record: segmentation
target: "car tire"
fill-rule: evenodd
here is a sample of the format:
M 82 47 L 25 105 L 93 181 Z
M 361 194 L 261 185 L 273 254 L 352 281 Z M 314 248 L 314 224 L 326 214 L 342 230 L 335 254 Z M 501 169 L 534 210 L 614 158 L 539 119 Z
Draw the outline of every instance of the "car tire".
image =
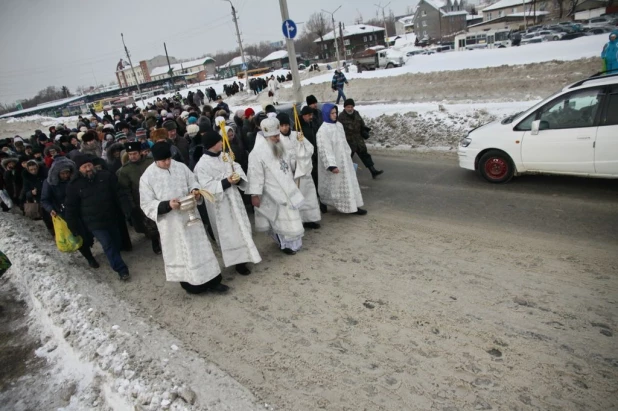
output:
M 480 175 L 487 181 L 491 183 L 505 183 L 511 180 L 514 174 L 514 167 L 511 158 L 504 152 L 497 150 L 489 150 L 480 157 L 477 168 Z
M 389 63 L 386 65 L 386 69 L 390 69 L 394 67 L 395 66 L 391 63 Z
M 558 36 L 554 36 L 553 39 L 555 41 L 559 40 L 561 38 Z

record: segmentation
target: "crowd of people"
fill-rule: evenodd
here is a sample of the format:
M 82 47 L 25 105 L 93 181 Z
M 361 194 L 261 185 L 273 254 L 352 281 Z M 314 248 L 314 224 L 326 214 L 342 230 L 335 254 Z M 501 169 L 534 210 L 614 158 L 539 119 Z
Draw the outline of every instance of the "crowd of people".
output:
M 210 241 L 219 244 L 224 267 L 233 267 L 241 275 L 251 274 L 248 264 L 257 264 L 262 260 L 253 239 L 249 214 L 254 213 L 254 231 L 268 233 L 283 253 L 293 255 L 301 249 L 305 229 L 320 229 L 321 215 L 331 207 L 341 213 L 366 215 L 352 155 L 357 154 L 375 178 L 383 172 L 375 168 L 364 141 L 369 131 L 351 99 L 346 99 L 342 113 L 334 104 L 323 104 L 320 110 L 315 96 L 309 96 L 297 119 L 269 104 L 258 114 L 251 108 L 232 112 L 221 96 L 215 96 L 216 106 L 202 105 L 205 93 L 194 92 L 186 97 L 158 98 L 144 109 L 133 106 L 80 118 L 73 130 L 62 124 L 48 128 L 48 134 L 38 129 L 28 139 L 18 136 L 0 141 L 1 174 L 0 183 L 0 204 L 4 211 L 38 208 L 40 218 L 54 238 L 54 217 L 62 217 L 73 235 L 84 240 L 79 250 L 91 268 L 100 267 L 91 250 L 95 239 L 100 243 L 111 267 L 123 281 L 130 277 L 129 269 L 120 252 L 133 250 L 129 227 L 150 239 L 153 254 L 162 254 L 167 281 L 179 282 L 188 293 L 225 292 L 229 289 L 222 283 L 221 270 Z M 203 223 L 195 224 L 195 215 L 199 215 Z M 196 211 L 191 218 L 190 208 Z

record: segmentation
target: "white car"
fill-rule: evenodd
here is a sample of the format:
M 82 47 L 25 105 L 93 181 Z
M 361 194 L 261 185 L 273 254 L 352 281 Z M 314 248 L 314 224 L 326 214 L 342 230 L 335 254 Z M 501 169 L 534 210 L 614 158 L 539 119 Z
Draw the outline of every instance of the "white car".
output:
M 508 182 L 514 175 L 531 173 L 558 174 L 605 178 L 618 178 L 618 74 L 602 76 L 594 76 L 573 84 L 525 111 L 482 126 L 469 132 L 460 142 L 458 149 L 459 164 L 462 168 L 476 171 L 489 182 L 496 183 Z
M 536 43 L 541 43 L 549 40 L 543 36 L 538 35 L 535 33 L 531 33 L 523 36 L 520 45 L 524 45 Z

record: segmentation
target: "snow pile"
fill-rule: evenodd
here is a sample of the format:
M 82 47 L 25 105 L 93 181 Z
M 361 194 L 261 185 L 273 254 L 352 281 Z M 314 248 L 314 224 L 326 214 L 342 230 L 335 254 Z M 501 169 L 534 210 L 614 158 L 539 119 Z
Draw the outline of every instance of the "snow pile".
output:
M 467 131 L 497 119 L 533 106 L 534 102 L 518 102 L 514 103 L 458 104 L 449 105 L 445 104 L 400 104 L 365 106 L 355 107 L 365 119 L 366 125 L 372 129 L 371 136 L 367 143 L 379 147 L 400 149 L 404 148 L 420 150 L 429 149 L 436 150 L 456 148 L 460 139 Z
M 113 275 L 106 267 L 105 257 L 99 253 L 98 258 L 103 265 L 93 276 L 93 271 L 84 269 L 85 263 L 80 255 L 59 253 L 41 224 L 6 212 L 0 220 L 0 248 L 13 261 L 13 266 L 5 276 L 24 294 L 32 309 L 31 319 L 47 336 L 47 343 L 36 352 L 51 361 L 55 369 L 51 377 L 65 387 L 65 393 L 70 403 L 66 410 L 102 409 L 185 410 L 202 409 L 245 410 L 260 409 L 252 395 L 224 372 L 198 358 L 165 331 L 139 318 L 134 308 L 119 300 L 108 286 L 97 281 L 97 275 Z

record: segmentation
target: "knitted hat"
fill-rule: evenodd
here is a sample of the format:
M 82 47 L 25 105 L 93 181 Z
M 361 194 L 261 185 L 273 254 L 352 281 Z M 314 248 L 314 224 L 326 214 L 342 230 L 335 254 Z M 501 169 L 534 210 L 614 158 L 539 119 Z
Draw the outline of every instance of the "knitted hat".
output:
M 188 125 L 197 124 L 198 119 L 197 118 L 192 116 L 188 118 L 187 123 Z
M 180 117 L 184 119 L 188 118 L 189 114 L 187 111 L 183 111 L 180 116 Z
M 246 109 L 244 113 L 245 118 L 248 118 L 255 115 L 255 111 L 251 108 L 250 107 Z
M 344 101 L 344 107 L 348 106 L 350 105 L 354 107 L 355 105 L 355 103 L 353 99 L 349 98 Z
M 208 149 L 212 147 L 222 140 L 222 138 L 220 134 L 212 130 L 210 130 L 203 136 L 202 137 L 202 141 L 204 148 Z
M 277 119 L 279 120 L 280 125 L 286 125 L 284 124 L 291 125 L 289 116 L 285 113 L 280 113 L 277 115 Z
M 306 101 L 307 105 L 310 105 L 318 103 L 318 102 L 317 98 L 313 95 L 310 95 L 306 97 Z
M 304 115 L 313 114 L 313 109 L 310 107 L 308 106 L 304 106 L 301 111 L 301 115 Z
M 275 113 L 277 112 L 275 107 L 273 105 L 269 104 L 268 106 L 267 104 L 264 111 L 268 114 L 269 113 Z
M 138 128 L 136 131 L 136 136 L 139 140 L 140 137 L 146 137 L 147 133 L 145 129 L 143 128 Z
M 244 110 L 238 110 L 235 112 L 235 116 L 241 119 L 244 117 Z
M 267 137 L 275 136 L 280 134 L 280 125 L 279 121 L 276 117 L 274 118 L 267 118 L 261 121 L 260 126 L 264 136 Z
M 178 127 L 177 123 L 172 119 L 164 122 L 163 125 L 164 128 L 169 131 L 174 130 L 176 130 Z
M 122 139 L 127 139 L 127 138 L 126 134 L 122 132 L 119 132 L 115 134 L 115 141 L 118 141 Z
M 75 164 L 77 169 L 78 169 L 83 165 L 87 163 L 92 163 L 92 156 L 86 154 L 80 153 L 73 157 L 73 160 Z

